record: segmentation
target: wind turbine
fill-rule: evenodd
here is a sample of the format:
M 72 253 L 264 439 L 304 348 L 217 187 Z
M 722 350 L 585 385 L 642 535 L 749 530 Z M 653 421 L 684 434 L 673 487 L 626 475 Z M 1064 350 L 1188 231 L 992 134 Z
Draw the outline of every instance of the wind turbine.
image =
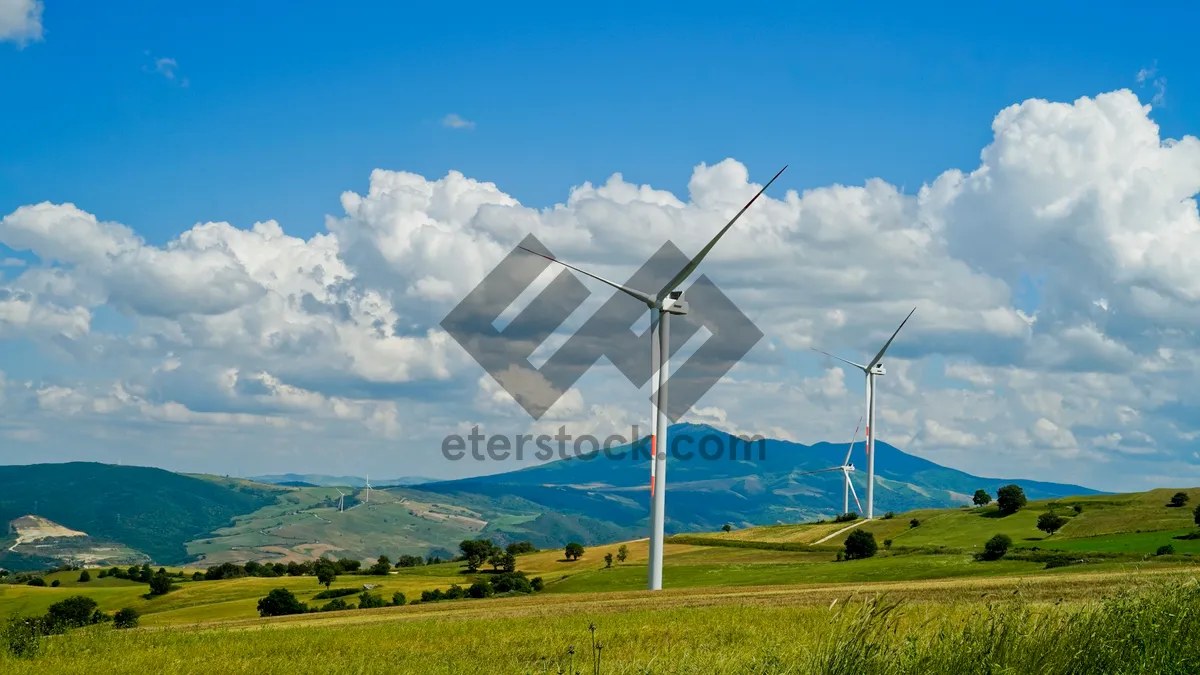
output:
M 624 286 L 561 261 L 521 246 L 523 250 L 561 265 L 612 287 L 646 304 L 651 312 L 651 358 L 652 421 L 650 441 L 651 459 L 651 527 L 648 581 L 648 590 L 661 590 L 662 578 L 665 502 L 667 438 L 668 434 L 668 383 L 670 348 L 669 334 L 670 316 L 687 314 L 687 305 L 683 298 L 683 292 L 674 290 L 685 281 L 720 239 L 744 213 L 786 169 L 786 165 L 758 191 L 694 258 L 656 293 L 652 294 Z M 657 388 L 654 383 L 654 373 L 657 373 Z
M 339 492 L 339 512 L 344 512 L 344 498 L 345 494 L 338 488 L 335 487 L 335 490 Z
M 859 424 L 856 428 L 848 449 L 846 457 L 841 465 L 819 470 L 804 472 L 797 475 L 809 475 L 834 471 L 842 471 L 844 480 L 843 491 L 843 507 L 842 514 L 849 513 L 849 499 L 852 494 L 859 514 L 862 512 L 862 506 L 853 487 L 850 477 L 850 473 L 855 471 L 855 468 L 850 461 L 851 454 L 857 437 L 857 433 L 861 425 L 862 419 L 860 416 Z
M 369 482 L 369 472 L 365 478 L 366 497 L 364 503 L 369 504 L 371 486 Z
M 873 501 L 875 478 L 874 464 L 875 460 L 874 444 L 876 435 L 872 431 L 875 427 L 875 412 L 876 408 L 875 385 L 875 377 L 887 374 L 881 360 L 886 351 L 905 324 L 915 311 L 915 306 L 880 350 L 866 366 L 814 348 L 812 350 L 853 366 L 863 371 L 866 377 L 866 398 L 867 404 L 866 415 L 865 448 L 867 455 L 868 466 L 867 487 L 867 502 L 866 519 L 873 519 Z

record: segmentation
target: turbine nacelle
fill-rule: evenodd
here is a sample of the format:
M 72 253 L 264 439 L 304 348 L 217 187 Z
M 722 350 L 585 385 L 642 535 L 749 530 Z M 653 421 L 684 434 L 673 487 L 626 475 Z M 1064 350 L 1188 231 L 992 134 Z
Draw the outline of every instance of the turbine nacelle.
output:
M 886 375 L 886 369 L 882 363 L 877 363 L 870 371 L 871 374 L 882 376 L 882 375 Z

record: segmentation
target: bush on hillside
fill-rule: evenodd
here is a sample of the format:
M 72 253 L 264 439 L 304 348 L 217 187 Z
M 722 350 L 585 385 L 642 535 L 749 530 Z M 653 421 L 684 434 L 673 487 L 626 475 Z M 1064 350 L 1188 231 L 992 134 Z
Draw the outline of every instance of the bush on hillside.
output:
M 991 502 L 992 500 L 991 496 L 983 489 L 977 489 L 972 497 L 972 501 L 975 506 L 985 506 Z
M 97 607 L 97 601 L 85 596 L 71 596 L 50 606 L 47 611 L 46 620 L 50 625 L 58 627 L 80 627 L 91 624 L 93 615 Z
M 341 588 L 339 589 L 335 589 L 322 591 L 313 596 L 314 600 L 338 598 L 356 594 L 360 592 L 357 588 Z
M 1011 537 L 1005 534 L 997 534 L 987 541 L 984 545 L 984 552 L 981 557 L 986 560 L 998 560 L 1006 554 L 1012 545 Z
M 129 607 L 125 607 L 118 611 L 113 618 L 113 626 L 117 629 L 126 629 L 135 628 L 139 625 L 140 614 L 136 609 Z
M 874 556 L 877 552 L 878 547 L 874 537 L 871 533 L 858 529 L 851 532 L 844 543 L 844 556 L 846 560 L 864 559 Z
M 405 594 L 398 591 L 393 594 L 392 599 L 392 606 L 404 606 L 407 602 Z
M 469 598 L 480 599 L 490 597 L 494 592 L 493 587 L 485 580 L 476 580 L 467 590 L 467 594 Z M 424 592 L 422 598 L 424 601 Z
M 78 580 L 79 583 L 87 583 L 91 581 L 91 573 L 87 570 L 83 570 L 80 574 Z
M 366 609 L 384 607 L 386 603 L 380 595 L 364 591 L 359 596 L 359 608 Z
M 270 591 L 268 595 L 258 601 L 257 608 L 261 617 L 301 614 L 308 611 L 307 605 L 299 601 L 292 592 L 285 588 L 277 588 Z
M 1177 492 L 1172 497 L 1168 506 L 1178 508 L 1183 507 L 1189 500 L 1189 495 L 1184 492 Z
M 320 607 L 319 611 L 323 612 L 334 611 L 340 611 L 354 609 L 355 606 L 347 603 L 343 598 L 339 597 L 340 598 L 334 598 L 324 605 Z
M 1047 533 L 1047 535 L 1052 535 L 1061 528 L 1068 522 L 1067 518 L 1058 515 L 1054 513 L 1044 513 L 1039 516 L 1036 525 L 1038 529 Z
M 919 527 L 921 523 L 918 519 L 914 518 L 910 520 L 910 528 L 914 528 Z
M 1154 555 L 1160 556 L 1165 555 L 1172 555 L 1176 552 L 1172 544 L 1168 544 L 1159 547 Z
M 835 517 L 833 522 L 838 523 L 855 521 L 859 518 L 858 514 L 854 512 L 846 512 L 848 513 L 841 514 Z

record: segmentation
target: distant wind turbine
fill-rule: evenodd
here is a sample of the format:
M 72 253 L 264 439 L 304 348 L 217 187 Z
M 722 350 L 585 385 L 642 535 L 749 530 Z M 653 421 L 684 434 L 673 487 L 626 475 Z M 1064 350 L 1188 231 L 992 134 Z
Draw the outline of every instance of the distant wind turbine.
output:
M 852 494 L 859 514 L 863 511 L 850 477 L 850 473 L 855 471 L 855 467 L 850 461 L 851 456 L 858 431 L 861 426 L 862 418 L 861 416 L 859 422 L 852 437 L 846 457 L 841 465 L 819 470 L 804 472 L 797 475 L 809 475 L 834 471 L 841 471 L 843 475 L 843 505 L 842 514 L 849 513 L 849 499 Z
M 885 375 L 886 371 L 881 361 L 886 351 L 916 309 L 915 306 L 879 351 L 867 365 L 863 365 L 814 348 L 815 351 L 853 366 L 863 371 L 866 377 L 866 399 L 867 403 L 866 418 L 865 447 L 868 461 L 867 492 L 867 504 L 866 519 L 873 519 L 873 502 L 875 479 L 875 442 L 876 434 L 875 413 L 876 407 L 875 384 L 875 377 Z

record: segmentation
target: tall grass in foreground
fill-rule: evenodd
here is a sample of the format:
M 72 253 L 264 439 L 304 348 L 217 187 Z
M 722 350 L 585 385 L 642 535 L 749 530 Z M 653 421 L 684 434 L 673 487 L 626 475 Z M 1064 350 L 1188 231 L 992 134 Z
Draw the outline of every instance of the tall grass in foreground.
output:
M 244 630 L 222 629 L 113 630 L 95 626 L 48 639 L 36 657 L 26 659 L 0 653 L 0 674 L 13 675 L 135 673 L 394 673 L 448 674 L 453 673 L 602 673 L 612 675 L 664 673 L 847 674 L 1056 674 L 1195 673 L 1200 662 L 1200 586 L 1193 578 L 1131 585 L 1109 597 L 1086 602 L 1057 604 L 1026 601 L 1020 592 L 992 601 L 898 603 L 885 596 L 840 600 L 830 607 L 772 605 L 680 607 L 613 612 L 598 606 L 554 616 L 470 617 L 406 617 L 386 612 L 345 612 L 345 623 L 268 625 Z M 596 644 L 602 644 L 602 662 L 595 664 Z M 378 623 L 362 622 L 373 615 Z
M 961 621 L 933 621 L 913 631 L 899 632 L 895 616 L 901 606 L 876 597 L 846 609 L 833 622 L 834 628 L 806 672 L 834 674 L 848 673 L 901 674 L 970 672 L 974 675 L 1010 673 L 1038 673 L 1043 674 L 1196 673 L 1200 665 L 1200 586 L 1193 580 L 1126 589 L 1112 597 L 1071 610 L 1058 607 L 1038 608 L 1018 597 L 978 608 Z

